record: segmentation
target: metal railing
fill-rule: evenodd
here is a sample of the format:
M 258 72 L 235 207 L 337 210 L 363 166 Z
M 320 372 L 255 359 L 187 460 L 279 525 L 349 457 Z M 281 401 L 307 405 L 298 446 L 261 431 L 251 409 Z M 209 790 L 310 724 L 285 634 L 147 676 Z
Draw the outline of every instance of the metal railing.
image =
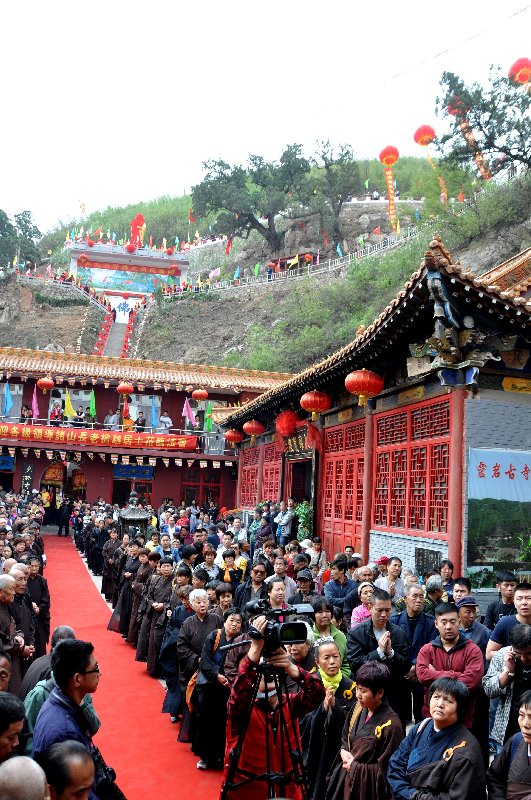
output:
M 44 288 L 58 287 L 72 294 L 76 294 L 84 299 L 104 312 L 107 312 L 107 307 L 93 296 L 75 283 L 70 281 L 64 281 L 54 278 L 50 278 L 40 275 L 31 276 L 19 274 L 17 276 L 17 283 L 34 287 L 37 285 Z

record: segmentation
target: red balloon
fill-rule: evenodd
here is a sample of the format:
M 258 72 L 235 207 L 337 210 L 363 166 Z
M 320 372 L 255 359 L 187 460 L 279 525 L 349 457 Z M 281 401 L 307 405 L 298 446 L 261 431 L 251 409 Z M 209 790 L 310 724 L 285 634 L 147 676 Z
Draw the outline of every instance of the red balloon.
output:
M 434 128 L 428 125 L 422 125 L 415 131 L 414 136 L 414 141 L 418 144 L 422 146 L 427 146 L 434 141 L 436 135 Z
M 395 164 L 399 157 L 399 152 L 397 148 L 393 146 L 388 146 L 382 150 L 379 155 L 379 159 L 386 167 L 391 167 Z
M 509 79 L 517 83 L 526 84 L 531 81 L 531 59 L 525 58 L 525 57 L 517 60 L 511 67 L 508 74 Z
M 93 247 L 95 244 L 95 242 L 93 240 L 89 239 L 87 240 L 87 244 L 89 247 Z
M 175 248 L 169 247 L 166 250 L 166 254 L 169 256 L 173 255 L 174 249 Z
M 130 242 L 125 245 L 125 249 L 127 253 L 131 254 L 135 252 L 136 248 L 136 246 Z

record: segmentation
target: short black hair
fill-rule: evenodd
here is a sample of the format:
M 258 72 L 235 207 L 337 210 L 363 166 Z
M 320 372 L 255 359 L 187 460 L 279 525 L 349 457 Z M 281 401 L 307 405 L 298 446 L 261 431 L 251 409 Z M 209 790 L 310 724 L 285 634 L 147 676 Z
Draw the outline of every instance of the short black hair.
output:
M 531 648 L 531 625 L 521 623 L 514 626 L 509 633 L 509 643 L 514 647 L 520 649 Z
M 465 587 L 469 593 L 471 593 L 472 587 L 471 581 L 467 578 L 461 576 L 454 580 L 454 586 L 456 585 L 460 585 Z
M 499 584 L 503 582 L 512 582 L 516 583 L 516 577 L 514 573 L 509 571 L 503 570 L 496 573 L 495 578 L 495 582 Z
M 187 564 L 181 564 L 177 569 L 176 571 L 176 575 L 181 576 L 185 576 L 191 578 L 192 574 L 192 570 L 190 568 Z
M 372 606 L 378 600 L 386 602 L 391 602 L 391 595 L 386 590 L 376 587 L 375 587 L 371 596 L 371 600 Z
M 58 643 L 58 642 L 69 639 L 75 639 L 75 632 L 71 627 L 67 626 L 59 626 L 53 630 L 51 641 L 51 650 L 53 650 Z
M 299 553 L 293 558 L 292 563 L 295 564 L 304 563 L 308 564 L 309 563 L 309 559 L 307 555 L 303 553 Z
M 518 591 L 530 591 L 531 589 L 531 583 L 527 582 L 521 582 L 516 585 L 515 589 L 515 593 Z
M 453 603 L 448 602 L 444 602 L 438 604 L 435 609 L 434 613 L 436 618 L 441 616 L 445 614 L 454 613 L 458 615 L 458 611 L 457 606 Z
M 520 696 L 519 707 L 522 708 L 531 709 L 531 690 L 529 690 L 525 692 Z
M 468 709 L 470 697 L 469 691 L 465 684 L 458 680 L 446 677 L 442 677 L 435 680 L 430 686 L 428 694 L 428 703 L 436 691 L 448 694 L 454 698 L 457 704 L 457 712 L 458 720 L 462 721 Z
M 181 550 L 181 558 L 184 559 L 188 559 L 197 554 L 198 552 L 195 546 L 193 545 L 185 545 Z
M 173 560 L 169 557 L 164 557 L 159 561 L 160 565 L 165 565 L 169 564 L 169 565 L 173 566 Z
M 387 691 L 391 680 L 391 674 L 388 667 L 379 661 L 371 660 L 361 665 L 358 669 L 355 676 L 356 686 L 360 685 L 368 689 L 374 694 L 381 690 Z
M 334 609 L 332 603 L 324 596 L 318 596 L 313 600 L 311 604 L 315 612 L 323 611 L 324 610 L 329 610 L 332 614 Z
M 47 782 L 50 784 L 58 795 L 62 795 L 66 788 L 70 782 L 70 768 L 73 761 L 76 760 L 85 761 L 93 763 L 91 755 L 87 748 L 79 742 L 74 740 L 67 740 L 53 744 L 43 753 L 36 754 L 35 759 L 45 772 Z
M 222 552 L 222 558 L 224 559 L 228 557 L 236 558 L 236 554 L 234 550 L 230 548 Z
M 61 690 L 66 689 L 71 678 L 77 673 L 83 673 L 87 668 L 94 648 L 91 643 L 75 639 L 68 639 L 58 642 L 52 653 L 51 660 L 51 667 L 55 681 Z
M 331 566 L 331 567 L 335 567 L 339 569 L 340 571 L 345 572 L 347 568 L 347 561 L 346 557 L 341 558 L 337 557 L 332 561 Z
M 216 588 L 216 597 L 218 601 L 222 594 L 229 593 L 234 596 L 234 590 L 232 584 L 223 582 L 218 584 Z
M 7 692 L 0 692 L 0 734 L 4 733 L 11 724 L 18 722 L 23 721 L 25 717 L 25 710 L 23 702 L 19 698 L 12 694 Z
M 208 573 L 205 569 L 201 567 L 197 567 L 193 572 L 193 576 L 202 581 L 206 584 L 208 583 L 210 577 Z
M 236 607 L 231 607 L 224 612 L 223 617 L 223 621 L 227 620 L 229 616 L 234 615 L 239 616 L 243 621 L 243 615 L 241 609 L 240 609 Z
M 439 572 L 442 567 L 447 566 L 453 571 L 454 570 L 454 566 L 453 562 L 449 559 L 443 559 L 440 563 L 439 568 Z

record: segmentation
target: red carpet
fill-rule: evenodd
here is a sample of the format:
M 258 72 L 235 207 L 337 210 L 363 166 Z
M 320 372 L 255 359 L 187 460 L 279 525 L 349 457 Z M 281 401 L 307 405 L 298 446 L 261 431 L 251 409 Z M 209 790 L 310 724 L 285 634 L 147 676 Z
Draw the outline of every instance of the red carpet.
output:
M 134 650 L 117 634 L 106 630 L 110 612 L 71 540 L 48 534 L 45 538 L 47 561 L 45 575 L 50 585 L 52 628 L 65 624 L 73 627 L 78 638 L 92 642 L 102 674 L 93 700 L 102 724 L 94 739 L 105 759 L 116 771 L 118 784 L 129 800 L 144 800 L 149 797 L 158 800 L 181 800 L 199 797 L 203 800 L 218 800 L 222 771 L 202 772 L 196 769 L 197 758 L 190 752 L 189 745 L 176 742 L 179 726 L 170 724 L 169 715 L 160 713 L 165 692 L 158 681 L 148 676 L 145 665 L 134 661 Z

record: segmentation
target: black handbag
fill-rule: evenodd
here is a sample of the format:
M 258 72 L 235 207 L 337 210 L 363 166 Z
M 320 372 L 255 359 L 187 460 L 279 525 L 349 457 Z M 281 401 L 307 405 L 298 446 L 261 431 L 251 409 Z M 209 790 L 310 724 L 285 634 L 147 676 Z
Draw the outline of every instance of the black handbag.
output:
M 128 800 L 116 783 L 116 774 L 113 768 L 107 765 L 99 749 L 92 743 L 92 757 L 95 769 L 95 775 L 93 789 L 99 800 Z

